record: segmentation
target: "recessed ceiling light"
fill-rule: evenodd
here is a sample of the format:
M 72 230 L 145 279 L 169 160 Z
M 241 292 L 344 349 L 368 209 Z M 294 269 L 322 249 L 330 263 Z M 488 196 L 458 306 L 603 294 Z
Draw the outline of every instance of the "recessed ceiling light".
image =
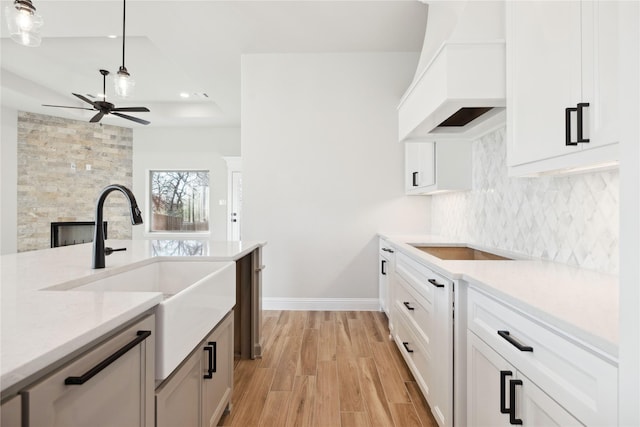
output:
M 185 92 L 181 92 L 180 95 L 181 98 L 189 98 L 190 96 L 190 94 Z
M 111 39 L 116 39 L 117 37 L 117 35 L 108 35 L 107 37 Z

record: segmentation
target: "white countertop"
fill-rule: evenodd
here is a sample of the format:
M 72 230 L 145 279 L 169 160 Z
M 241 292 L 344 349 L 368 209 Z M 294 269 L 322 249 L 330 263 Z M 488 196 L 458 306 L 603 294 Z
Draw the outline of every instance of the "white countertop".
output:
M 499 298 L 521 310 L 612 356 L 617 357 L 619 335 L 619 293 L 618 276 L 605 274 L 552 262 L 519 258 L 518 254 L 472 245 L 468 246 L 517 259 L 509 261 L 469 261 L 443 260 L 415 248 L 411 244 L 454 246 L 467 244 L 451 239 L 430 235 L 413 236 L 409 235 L 399 236 L 380 234 L 402 252 L 424 262 L 435 271 L 452 279 L 461 279 Z
M 44 368 L 157 305 L 162 299 L 162 294 L 155 292 L 95 292 L 42 290 L 49 287 L 63 286 L 71 282 L 77 285 L 108 276 L 145 264 L 170 257 L 194 257 L 214 261 L 233 261 L 241 258 L 266 243 L 258 241 L 232 242 L 188 239 L 190 240 L 107 240 L 105 245 L 115 248 L 126 247 L 127 251 L 115 252 L 106 258 L 106 269 L 91 269 L 92 244 L 85 244 L 0 256 L 0 320 L 0 387 L 4 391 Z

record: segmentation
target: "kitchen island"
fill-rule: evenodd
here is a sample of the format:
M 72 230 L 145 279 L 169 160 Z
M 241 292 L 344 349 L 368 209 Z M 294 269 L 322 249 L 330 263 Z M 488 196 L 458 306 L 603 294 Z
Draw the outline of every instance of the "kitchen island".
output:
M 126 248 L 107 257 L 105 269 L 91 269 L 92 245 L 87 244 L 0 256 L 1 293 L 0 382 L 3 398 L 17 392 L 35 376 L 50 370 L 52 366 L 76 354 L 101 337 L 151 311 L 163 299 L 160 292 L 94 292 L 63 290 L 121 273 L 143 265 L 167 259 L 175 260 L 180 258 L 213 261 L 236 261 L 238 286 L 235 302 L 249 304 L 237 310 L 244 316 L 238 329 L 250 333 L 254 337 L 243 337 L 244 341 L 252 340 L 249 356 L 259 356 L 260 348 L 259 326 L 260 295 L 259 282 L 253 280 L 260 272 L 260 250 L 266 243 L 261 241 L 227 242 L 204 240 L 108 240 L 106 245 L 116 248 Z M 254 295 L 245 295 L 250 289 Z M 246 357 L 248 344 L 244 344 Z M 249 289 L 252 283 L 258 288 Z M 239 346 L 242 340 L 236 338 Z

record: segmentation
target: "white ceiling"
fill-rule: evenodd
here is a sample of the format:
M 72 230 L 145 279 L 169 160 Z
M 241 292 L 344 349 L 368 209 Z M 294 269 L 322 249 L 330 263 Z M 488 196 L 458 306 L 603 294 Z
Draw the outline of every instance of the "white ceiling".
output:
M 420 52 L 426 24 L 426 5 L 416 0 L 360 1 L 184 1 L 128 0 L 127 5 L 126 67 L 137 82 L 134 95 L 124 100 L 113 95 L 113 81 L 107 77 L 107 100 L 119 106 L 147 106 L 152 112 L 131 114 L 152 121 L 151 126 L 240 126 L 240 80 L 241 58 L 243 54 L 268 53 Z M 82 1 L 32 0 L 44 20 L 42 45 L 37 48 L 22 47 L 7 38 L 6 21 L 0 22 L 1 101 L 2 105 L 22 110 L 83 120 L 88 120 L 94 113 L 89 111 L 41 107 L 41 104 L 87 106 L 70 94 L 96 94 L 102 92 L 102 77 L 97 70 L 104 68 L 115 74 L 122 60 L 122 0 Z M 105 117 L 104 123 L 135 127 L 140 125 L 119 118 Z M 180 92 L 206 93 L 208 97 L 180 98 Z M 1 4 L 3 9 L 13 1 L 3 0 Z M 119 35 L 115 40 L 107 35 Z

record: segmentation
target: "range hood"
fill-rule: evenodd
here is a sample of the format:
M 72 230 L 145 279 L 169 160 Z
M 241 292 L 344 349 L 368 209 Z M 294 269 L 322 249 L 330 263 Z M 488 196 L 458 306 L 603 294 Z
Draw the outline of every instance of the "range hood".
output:
M 428 17 L 424 43 L 415 77 L 398 106 L 400 141 L 446 139 L 474 139 L 504 124 L 506 99 L 506 74 L 504 30 L 504 1 L 469 1 L 440 1 L 428 2 Z

